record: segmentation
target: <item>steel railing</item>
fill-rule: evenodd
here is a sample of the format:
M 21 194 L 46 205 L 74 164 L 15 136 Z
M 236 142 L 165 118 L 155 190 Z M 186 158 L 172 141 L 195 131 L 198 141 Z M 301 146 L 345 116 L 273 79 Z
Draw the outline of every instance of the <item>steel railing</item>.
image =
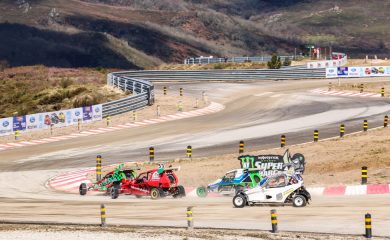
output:
M 269 56 L 264 56 L 244 57 L 230 57 L 222 58 L 206 57 L 188 58 L 184 60 L 184 64 L 201 64 L 222 63 L 228 63 L 232 62 L 236 63 L 253 62 L 267 62 L 271 60 L 272 56 L 267 55 Z M 291 60 L 295 59 L 296 58 L 292 55 L 290 56 L 279 56 L 282 62 L 283 61 L 287 58 Z

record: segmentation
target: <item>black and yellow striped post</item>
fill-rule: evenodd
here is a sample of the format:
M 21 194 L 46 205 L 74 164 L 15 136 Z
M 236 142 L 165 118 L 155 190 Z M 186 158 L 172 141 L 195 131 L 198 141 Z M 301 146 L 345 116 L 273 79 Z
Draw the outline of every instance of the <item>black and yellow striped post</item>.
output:
M 81 119 L 78 119 L 78 131 L 82 130 L 81 129 Z
M 372 238 L 372 221 L 371 214 L 367 213 L 366 215 L 365 213 L 365 237 L 368 238 Z
M 109 116 L 106 117 L 106 122 L 107 126 L 109 126 L 111 121 L 111 117 Z
M 180 88 L 179 91 L 180 97 L 184 96 L 183 95 L 183 88 Z
M 165 85 L 163 88 L 163 95 L 167 95 L 167 87 Z
M 319 131 L 318 130 L 314 130 L 313 136 L 314 142 L 318 142 L 319 138 Z
M 362 82 L 360 85 L 360 93 L 363 93 L 364 89 L 364 84 Z
M 154 161 L 155 156 L 155 152 L 154 147 L 150 147 L 149 150 L 149 157 L 150 161 Z
M 385 95 L 385 89 L 383 86 L 381 89 L 381 97 L 384 97 Z
M 133 121 L 137 121 L 137 115 L 136 111 L 133 111 Z
M 101 204 L 100 209 L 101 223 L 101 227 L 106 227 L 106 212 L 105 205 L 103 204 Z
M 345 133 L 345 126 L 346 125 L 342 124 L 340 126 L 340 137 L 343 137 Z
M 278 231 L 277 213 L 275 209 L 272 209 L 271 212 L 271 220 L 272 228 L 271 232 L 273 233 L 277 233 Z
M 102 176 L 102 159 L 101 155 L 97 155 L 96 160 L 96 181 L 100 181 Z
M 16 141 L 20 140 L 20 135 L 21 137 L 20 130 L 16 130 L 15 133 L 15 139 Z
M 240 141 L 239 144 L 239 154 L 245 153 L 244 152 L 244 141 Z
M 369 121 L 365 120 L 363 122 L 363 130 L 365 133 L 368 129 L 368 122 Z
M 186 150 L 187 156 L 188 158 L 192 158 L 192 146 L 189 145 L 189 147 L 188 145 Z
M 366 185 L 368 181 L 368 168 L 365 166 L 364 165 L 361 169 L 361 183 L 362 185 Z
M 192 212 L 193 207 L 187 207 L 186 215 L 187 217 L 187 228 L 188 230 L 192 230 L 194 227 L 193 214 L 193 210 Z
M 53 128 L 54 124 L 51 124 L 50 127 L 50 135 L 53 135 Z
M 332 89 L 332 84 L 333 83 L 329 82 L 328 87 L 328 91 L 331 91 Z
M 384 127 L 387 127 L 388 125 L 388 118 L 387 114 L 384 118 Z
M 286 136 L 285 135 L 281 135 L 280 141 L 281 145 L 280 143 L 281 148 L 285 147 L 286 143 Z

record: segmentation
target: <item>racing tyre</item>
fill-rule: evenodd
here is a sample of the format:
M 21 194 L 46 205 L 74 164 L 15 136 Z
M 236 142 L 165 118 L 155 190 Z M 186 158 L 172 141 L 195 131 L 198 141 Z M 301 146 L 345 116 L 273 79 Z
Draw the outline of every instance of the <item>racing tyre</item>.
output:
M 202 198 L 207 196 L 208 193 L 206 187 L 202 186 L 201 186 L 196 189 L 196 193 L 198 197 L 202 197 Z
M 79 187 L 79 191 L 80 195 L 86 195 L 87 191 L 87 187 L 85 183 L 81 183 Z
M 302 207 L 306 206 L 307 202 L 306 198 L 304 197 L 306 196 L 300 195 L 295 195 L 293 199 L 293 206 L 296 207 Z
M 161 192 L 158 188 L 152 188 L 150 192 L 151 199 L 155 200 L 159 198 L 160 198 Z
M 233 199 L 233 205 L 237 208 L 241 208 L 245 207 L 245 206 L 247 202 L 246 203 L 246 198 L 243 196 L 245 195 L 240 194 L 236 195 Z
M 119 190 L 120 186 L 119 184 L 115 184 L 111 187 L 110 192 L 110 194 L 112 199 L 117 199 L 119 195 Z
M 177 189 L 177 193 L 172 196 L 175 198 L 179 198 L 184 197 L 186 196 L 184 187 L 180 185 L 178 185 L 176 191 Z

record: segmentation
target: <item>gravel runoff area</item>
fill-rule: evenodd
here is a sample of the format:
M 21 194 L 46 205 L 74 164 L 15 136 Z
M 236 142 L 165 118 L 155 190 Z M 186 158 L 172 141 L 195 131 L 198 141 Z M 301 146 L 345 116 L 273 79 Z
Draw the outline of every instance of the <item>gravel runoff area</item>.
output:
M 344 83 L 343 79 L 341 78 L 340 77 L 340 82 L 339 84 L 339 79 L 329 79 L 329 82 L 333 83 L 332 84 L 332 90 L 341 91 L 347 91 L 360 92 L 360 85 L 363 84 L 363 92 L 366 93 L 372 93 L 381 94 L 381 88 L 384 87 L 385 89 L 385 97 L 390 97 L 390 83 L 388 82 L 370 82 L 375 79 L 386 80 L 390 79 L 390 77 L 373 77 L 371 78 L 355 78 L 355 83 Z
M 250 152 L 245 152 L 245 154 L 253 155 L 268 154 L 283 154 L 288 148 L 291 154 L 298 153 L 304 154 L 306 161 L 306 168 L 304 176 L 305 183 L 311 187 L 318 186 L 359 185 L 361 180 L 361 166 L 368 166 L 368 182 L 371 184 L 379 184 L 390 183 L 390 127 L 372 130 L 344 136 L 343 138 L 336 138 L 326 141 L 322 141 L 315 143 L 302 144 L 275 149 Z M 192 160 L 185 158 L 169 161 L 174 166 L 179 166 L 182 168 L 177 173 L 181 183 L 185 186 L 194 187 L 208 184 L 223 176 L 229 170 L 239 168 L 238 154 L 226 154 L 218 156 L 213 156 L 201 158 L 196 158 L 196 150 L 195 148 Z M 148 163 L 138 165 L 143 169 L 149 169 L 153 167 Z M 88 178 L 93 182 L 95 178 L 95 173 L 89 173 Z M 113 167 L 102 168 L 104 173 L 113 170 Z M 128 163 L 127 166 L 133 166 L 133 163 Z M 236 152 L 238 147 L 231 151 Z
M 112 239 L 119 240 L 132 239 L 130 240 L 153 239 L 160 239 L 183 240 L 195 239 L 236 240 L 249 240 L 253 239 L 268 240 L 278 239 L 283 240 L 297 239 L 312 240 L 334 239 L 337 240 L 352 240 L 365 239 L 364 236 L 309 233 L 293 232 L 273 233 L 265 231 L 243 230 L 215 229 L 199 229 L 187 230 L 183 228 L 155 227 L 119 226 L 109 226 L 104 228 L 94 225 L 53 225 L 21 224 L 0 224 L 0 240 L 23 240 L 27 239 L 32 240 L 49 240 L 53 239 L 60 240 L 64 239 L 81 240 L 87 239 L 102 240 Z M 377 239 L 390 239 L 388 238 L 374 237 Z
M 152 106 L 143 108 L 136 111 L 136 121 L 140 121 L 148 119 L 157 118 L 157 106 L 160 106 L 160 116 L 163 116 L 178 113 L 178 109 L 179 101 L 181 101 L 183 107 L 181 111 L 188 111 L 195 110 L 198 108 L 202 108 L 208 105 L 208 102 L 202 101 L 201 91 L 198 96 L 186 96 L 184 91 L 184 96 L 179 97 L 179 92 L 168 89 L 167 95 L 163 95 L 162 91 L 157 90 L 155 94 L 155 104 Z M 45 138 L 49 137 L 65 135 L 98 128 L 107 126 L 106 118 L 102 120 L 86 124 L 82 124 L 80 131 L 78 129 L 77 125 L 53 129 L 53 134 L 51 134 L 50 129 L 32 131 L 28 132 L 22 132 L 20 141 L 25 141 Z M 129 112 L 111 117 L 111 122 L 110 126 L 132 122 L 134 122 L 134 117 L 133 112 Z M 13 135 L 0 137 L 0 143 L 16 142 Z M 198 105 L 196 109 L 196 102 L 198 102 Z

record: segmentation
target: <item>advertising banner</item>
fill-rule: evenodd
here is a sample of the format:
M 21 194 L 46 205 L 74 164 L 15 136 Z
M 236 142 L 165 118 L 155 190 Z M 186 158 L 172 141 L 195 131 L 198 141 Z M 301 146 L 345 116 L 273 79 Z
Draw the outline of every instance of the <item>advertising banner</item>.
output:
M 360 67 L 349 67 L 348 73 L 348 77 L 361 77 L 362 75 L 362 68 Z
M 7 135 L 12 134 L 13 130 L 13 118 L 9 117 L 11 118 L 1 118 L 0 121 L 0 136 L 5 135 Z
M 88 122 L 92 121 L 93 117 L 93 113 L 92 106 L 84 106 L 86 107 L 82 107 L 83 115 L 83 122 Z
M 27 131 L 39 129 L 43 129 L 44 127 L 44 114 L 31 114 L 26 116 L 26 127 Z
M 386 68 L 388 67 L 382 66 L 372 66 L 370 67 L 363 67 L 364 69 L 364 75 L 365 77 L 376 76 L 389 76 L 386 73 Z
M 337 68 L 326 68 L 326 78 L 336 78 L 338 76 L 337 72 Z
M 348 67 L 338 67 L 337 70 L 337 76 L 340 77 L 348 77 Z
M 81 119 L 82 121 L 83 117 L 83 109 L 81 108 L 76 108 L 72 109 L 72 118 L 71 116 L 73 124 L 77 124 L 78 123 L 78 119 Z
M 13 117 L 13 131 L 15 132 L 16 130 L 25 131 L 26 129 L 26 116 L 17 116 Z
M 101 105 L 96 105 L 92 106 L 93 114 L 92 119 L 93 117 L 93 121 L 97 121 L 102 120 L 102 105 L 100 104 Z
M 293 157 L 291 157 L 287 149 L 284 155 L 260 155 L 256 156 L 246 155 L 238 157 L 242 168 L 246 169 L 251 168 L 258 168 L 263 170 L 262 173 L 263 176 L 269 176 L 275 174 L 280 171 L 283 171 L 291 167 L 295 168 L 295 172 L 303 173 L 305 169 L 305 163 L 304 156 L 298 153 L 293 155 Z

